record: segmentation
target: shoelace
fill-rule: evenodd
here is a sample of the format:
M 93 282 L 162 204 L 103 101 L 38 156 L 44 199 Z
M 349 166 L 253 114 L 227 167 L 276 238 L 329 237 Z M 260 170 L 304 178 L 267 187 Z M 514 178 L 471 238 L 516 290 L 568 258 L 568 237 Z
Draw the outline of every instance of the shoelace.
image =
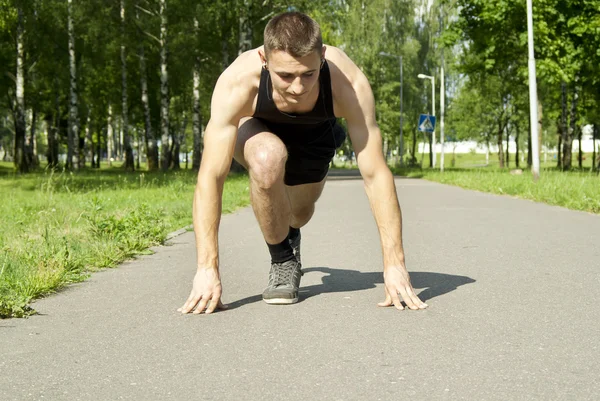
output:
M 293 260 L 286 262 L 273 264 L 273 286 L 292 284 L 291 282 L 293 277 L 294 270 Z

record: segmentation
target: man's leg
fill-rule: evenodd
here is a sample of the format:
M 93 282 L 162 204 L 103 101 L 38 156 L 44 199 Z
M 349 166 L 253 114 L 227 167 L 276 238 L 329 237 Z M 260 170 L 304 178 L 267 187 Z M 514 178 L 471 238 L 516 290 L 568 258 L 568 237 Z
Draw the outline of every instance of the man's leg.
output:
M 234 155 L 235 159 L 249 171 L 251 201 L 254 212 L 270 252 L 272 261 L 268 287 L 263 294 L 263 301 L 273 304 L 287 304 L 297 302 L 301 274 L 299 259 L 299 235 L 295 244 L 289 242 L 290 224 L 298 228 L 307 223 L 314 211 L 314 204 L 322 191 L 323 183 L 288 186 L 284 184 L 285 169 L 287 158 L 287 150 L 281 139 L 269 131 L 263 123 L 256 119 L 246 118 L 241 121 Z
M 286 188 L 291 207 L 291 219 L 290 226 L 296 228 L 300 228 L 309 222 L 314 213 L 315 205 L 323 190 L 326 179 L 323 179 L 322 182 L 297 185 L 293 186 L 286 186 Z
M 308 222 L 314 213 L 315 205 L 323 190 L 325 179 L 320 182 L 290 186 L 284 184 L 285 165 L 287 158 L 287 150 L 281 139 L 269 131 L 267 127 L 258 120 L 251 118 L 246 118 L 241 120 L 234 156 L 235 160 L 249 171 L 250 181 L 250 194 L 253 209 L 266 242 L 272 244 L 281 242 L 288 234 L 289 226 L 300 228 Z
M 290 204 L 283 179 L 285 171 L 285 165 L 287 158 L 287 150 L 280 138 L 268 131 L 267 127 L 258 120 L 251 118 L 246 118 L 241 120 L 234 156 L 235 160 L 248 170 L 250 179 L 250 195 L 252 207 L 266 242 L 270 244 L 277 244 L 283 241 L 288 235 L 291 209 Z

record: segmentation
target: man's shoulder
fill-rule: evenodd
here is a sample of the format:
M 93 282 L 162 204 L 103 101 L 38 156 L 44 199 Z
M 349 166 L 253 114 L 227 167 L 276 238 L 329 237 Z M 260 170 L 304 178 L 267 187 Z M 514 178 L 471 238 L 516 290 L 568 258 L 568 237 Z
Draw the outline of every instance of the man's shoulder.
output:
M 247 93 L 250 95 L 258 88 L 260 80 L 261 70 L 261 61 L 257 49 L 253 49 L 245 52 L 238 56 L 221 74 L 219 79 L 223 84 L 222 86 L 239 94 Z
M 363 82 L 365 78 L 361 70 L 342 49 L 331 46 L 327 46 L 326 55 L 326 59 L 330 68 L 332 92 L 334 100 L 334 108 L 337 116 L 344 117 L 346 107 L 349 100 L 356 98 L 358 91 L 362 90 Z
M 241 114 L 245 115 L 251 112 L 257 95 L 260 82 L 261 68 L 261 62 L 257 50 L 259 49 L 252 49 L 241 54 L 221 73 L 214 91 L 213 96 L 221 99 L 231 105 L 235 105 L 239 109 Z

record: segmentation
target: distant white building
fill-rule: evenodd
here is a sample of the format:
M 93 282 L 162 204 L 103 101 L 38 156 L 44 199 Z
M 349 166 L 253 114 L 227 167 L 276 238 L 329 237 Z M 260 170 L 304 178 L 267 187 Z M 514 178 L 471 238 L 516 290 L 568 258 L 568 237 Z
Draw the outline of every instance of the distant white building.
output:
M 450 153 L 454 152 L 459 154 L 472 153 L 482 154 L 498 152 L 498 147 L 496 143 L 490 143 L 489 150 L 485 144 L 474 141 L 462 141 L 458 142 L 445 142 L 445 152 Z M 592 153 L 594 149 L 594 145 L 592 127 L 589 125 L 584 127 L 582 135 L 581 147 L 584 153 Z M 429 153 L 429 143 L 420 142 L 418 145 L 418 153 Z M 516 144 L 513 137 L 509 144 L 509 153 L 516 153 Z M 572 152 L 579 152 L 579 141 L 575 139 L 572 145 Z M 556 147 L 552 148 L 546 148 L 546 146 L 542 146 L 542 152 L 557 153 Z M 436 153 L 442 153 L 442 148 L 441 143 L 437 142 L 435 148 Z M 595 140 L 597 152 L 600 145 L 600 140 Z M 506 151 L 506 141 L 503 141 L 503 146 Z M 521 148 L 520 151 L 526 151 L 526 149 Z

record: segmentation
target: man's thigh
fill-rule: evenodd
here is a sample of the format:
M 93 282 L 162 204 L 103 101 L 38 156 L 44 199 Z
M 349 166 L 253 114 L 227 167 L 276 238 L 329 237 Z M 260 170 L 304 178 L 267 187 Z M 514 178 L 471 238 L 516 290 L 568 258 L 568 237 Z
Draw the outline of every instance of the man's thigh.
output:
M 234 154 L 234 159 L 248 170 L 248 166 L 247 157 L 249 157 L 251 152 L 257 152 L 262 147 L 272 146 L 285 147 L 281 139 L 271 132 L 265 124 L 259 120 L 252 117 L 245 117 L 240 120 Z

